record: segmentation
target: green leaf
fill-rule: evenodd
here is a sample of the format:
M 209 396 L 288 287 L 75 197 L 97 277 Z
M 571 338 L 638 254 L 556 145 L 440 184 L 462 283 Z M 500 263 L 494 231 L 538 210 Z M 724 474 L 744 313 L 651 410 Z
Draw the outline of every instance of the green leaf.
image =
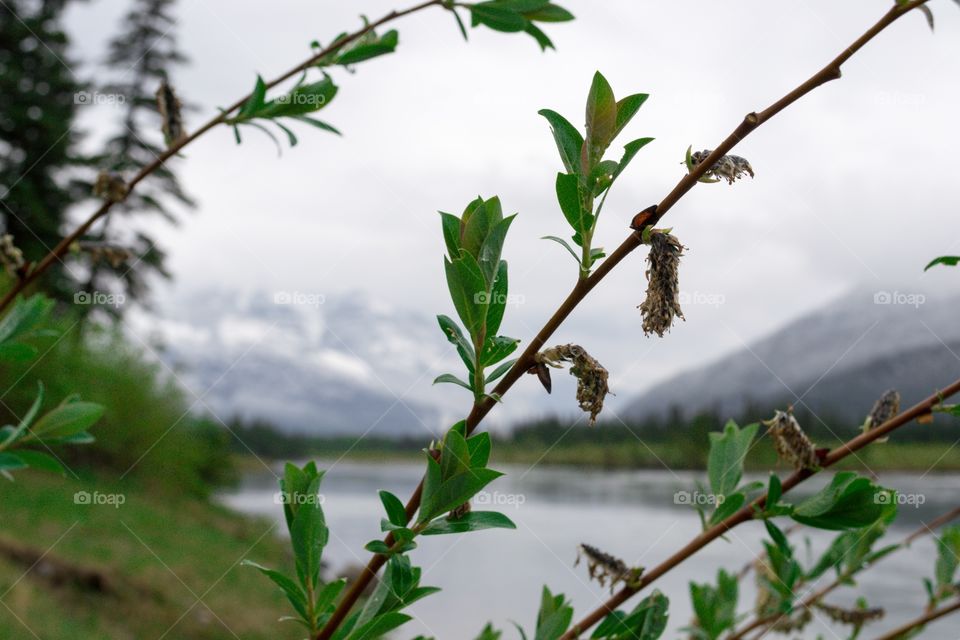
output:
M 15 454 L 6 452 L 0 452 L 0 472 L 15 470 L 25 468 L 29 465 L 25 462 L 22 458 Z
M 309 619 L 306 596 L 300 586 L 294 581 L 285 575 L 275 570 L 272 570 L 257 563 L 247 560 L 243 560 L 240 565 L 252 567 L 267 577 L 283 591 L 291 605 L 301 617 L 306 620 Z
M 457 385 L 469 391 L 473 392 L 474 390 L 471 384 L 459 378 L 453 374 L 446 373 L 438 376 L 434 379 L 432 384 L 448 383 Z
M 738 599 L 738 582 L 736 576 L 727 573 L 722 569 L 718 572 L 717 585 L 690 583 L 691 597 L 696 618 L 696 627 L 704 632 L 701 637 L 711 640 L 715 640 L 729 630 L 733 629 L 736 623 L 736 611 Z
M 507 232 L 516 215 L 514 214 L 495 223 L 491 228 L 480 249 L 478 256 L 478 261 L 487 283 L 492 285 L 497 274 L 501 260 L 502 251 Z
M 619 135 L 626 126 L 639 110 L 649 96 L 648 94 L 634 94 L 624 98 L 617 102 L 616 107 L 616 123 L 613 138 Z
M 708 476 L 712 492 L 716 496 L 726 496 L 735 490 L 739 484 L 742 477 L 744 461 L 759 427 L 757 423 L 752 424 L 740 429 L 733 420 L 727 422 L 722 433 L 709 433 L 710 449 L 708 457 Z
M 583 138 L 579 132 L 571 123 L 558 113 L 549 109 L 542 109 L 538 113 L 547 119 L 563 164 L 567 173 L 577 175 L 580 171 L 580 159 L 583 146 Z
M 439 466 L 434 460 L 428 459 L 428 477 L 425 481 L 423 503 L 420 510 L 419 522 L 424 523 L 465 503 L 488 484 L 504 474 L 490 469 L 471 469 L 447 479 L 441 479 L 437 485 L 429 491 L 427 485 L 432 466 L 436 465 L 436 473 L 439 472 Z
M 486 285 L 483 274 L 472 255 L 464 252 L 461 258 L 452 262 L 445 258 L 445 267 L 449 292 L 457 313 L 470 335 L 474 337 L 484 328 L 488 299 Z
M 30 467 L 36 469 L 59 474 L 66 475 L 66 471 L 60 462 L 52 456 L 42 452 L 28 449 L 17 449 L 16 456 Z
M 462 533 L 495 528 L 516 529 L 516 525 L 504 514 L 497 512 L 473 511 L 453 520 L 443 517 L 433 520 L 421 533 L 426 536 Z
M 237 118 L 240 122 L 251 118 L 264 107 L 267 90 L 266 84 L 260 75 L 257 75 L 255 87 L 251 95 L 237 114 Z
M 408 521 L 405 506 L 395 495 L 382 489 L 379 493 L 380 498 L 390 522 L 399 526 L 405 526 Z
M 574 20 L 574 16 L 567 10 L 557 5 L 552 4 L 548 4 L 542 8 L 534 11 L 523 14 L 530 20 L 541 22 L 561 22 Z
M 498 379 L 509 371 L 518 359 L 511 359 L 497 366 L 492 372 L 488 374 L 485 380 L 485 384 L 490 384 Z
M 449 430 L 444 438 L 440 461 L 441 469 L 441 479 L 448 480 L 459 474 L 470 472 L 470 458 L 466 438 L 454 427 Z
M 492 284 L 490 297 L 488 307 L 486 323 L 486 335 L 496 335 L 499 331 L 505 312 L 506 305 L 508 300 L 508 266 L 507 261 L 501 259 L 498 269 L 497 274 Z
M 803 501 L 795 508 L 792 518 L 802 524 L 822 529 L 835 530 L 865 527 L 881 519 L 894 504 L 891 492 L 876 485 L 868 478 L 858 476 L 853 472 L 839 472 L 833 478 L 829 485 L 816 494 Z
M 392 611 L 375 617 L 354 631 L 348 636 L 348 640 L 372 640 L 382 637 L 411 620 L 411 616 L 396 611 Z
M 641 601 L 630 614 L 626 614 L 622 611 L 617 611 L 610 614 L 599 624 L 590 638 L 596 639 L 609 640 L 658 640 L 664 632 L 668 621 L 669 599 L 659 591 L 654 591 L 651 595 Z
M 589 230 L 586 222 L 587 218 L 583 209 L 580 191 L 580 179 L 577 175 L 558 173 L 555 186 L 557 198 L 565 218 L 573 229 L 582 236 Z
M 460 237 L 461 221 L 457 216 L 443 212 L 439 212 L 441 217 L 443 235 L 448 253 L 451 259 L 459 258 L 461 249 L 460 242 Z
M 471 375 L 471 377 L 476 367 L 476 358 L 473 346 L 464 336 L 456 322 L 447 316 L 442 314 L 437 316 L 437 319 L 442 331 L 450 343 L 455 345 L 460 356 Z
M 54 438 L 61 437 L 67 437 L 85 431 L 98 421 L 103 414 L 104 406 L 90 402 L 70 402 L 61 405 L 40 418 L 33 427 L 31 435 Z
M 487 339 L 480 360 L 484 366 L 495 364 L 506 358 L 516 350 L 520 340 L 503 336 L 496 336 Z
M 924 272 L 937 265 L 956 266 L 960 263 L 960 256 L 940 256 L 931 261 L 925 268 Z
M 55 303 L 42 295 L 38 294 L 26 299 L 17 298 L 12 309 L 0 320 L 0 344 L 6 343 L 26 338 L 36 333 L 38 326 L 49 314 Z
M 617 105 L 612 88 L 601 73 L 597 71 L 594 76 L 587 100 L 586 113 L 586 153 L 585 162 L 582 166 L 583 173 L 587 173 L 601 158 L 614 137 L 617 124 Z
M 354 64 L 394 52 L 398 44 L 399 36 L 397 30 L 390 30 L 381 36 L 371 33 L 372 37 L 368 37 L 356 45 L 346 50 L 335 58 L 336 64 L 347 65 Z
M 548 49 L 555 49 L 555 46 L 548 36 L 539 28 L 531 22 L 528 22 L 524 30 L 527 33 L 533 37 L 540 47 L 542 52 Z
M 491 441 L 490 434 L 486 432 L 482 432 L 474 435 L 467 439 L 468 452 L 470 460 L 470 468 L 483 468 L 488 464 L 491 450 Z
M 634 140 L 628 143 L 624 147 L 624 153 L 613 176 L 614 180 L 621 174 L 636 155 L 642 148 L 654 140 L 654 138 L 645 137 Z
M 712 525 L 721 522 L 738 511 L 743 506 L 746 501 L 746 496 L 742 493 L 737 492 L 726 495 L 724 498 L 717 506 L 710 518 L 709 523 Z
M 581 262 L 581 257 L 564 239 L 554 236 L 545 236 L 540 239 L 551 240 L 558 243 L 567 249 L 570 254 L 571 254 L 578 264 Z
M 545 585 L 542 592 L 541 601 L 534 640 L 557 640 L 566 632 L 572 621 L 573 609 L 566 601 L 563 595 L 554 596 Z
M 523 16 L 508 9 L 502 8 L 497 2 L 491 1 L 466 6 L 471 13 L 473 25 L 482 24 L 499 32 L 519 32 L 524 30 L 528 22 Z

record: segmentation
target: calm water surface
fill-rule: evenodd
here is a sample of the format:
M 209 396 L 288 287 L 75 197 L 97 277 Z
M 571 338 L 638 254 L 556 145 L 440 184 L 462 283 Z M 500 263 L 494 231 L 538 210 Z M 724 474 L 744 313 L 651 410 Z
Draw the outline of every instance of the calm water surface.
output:
M 665 471 L 604 472 L 577 469 L 512 467 L 489 488 L 488 498 L 517 523 L 517 531 L 494 530 L 462 535 L 426 538 L 410 556 L 423 570 L 422 584 L 442 586 L 443 591 L 414 605 L 409 612 L 416 617 L 401 637 L 423 634 L 442 640 L 471 640 L 489 619 L 506 631 L 505 638 L 513 638 L 511 619 L 532 630 L 543 584 L 573 600 L 577 618 L 602 602 L 609 592 L 588 580 L 584 566 L 573 567 L 579 542 L 593 543 L 633 564 L 653 566 L 686 543 L 701 530 L 698 517 L 692 507 L 675 504 L 675 492 L 691 490 L 698 475 Z M 405 499 L 417 484 L 423 465 L 394 463 L 374 464 L 341 462 L 329 467 L 323 486 L 324 507 L 332 538 L 324 558 L 334 572 L 367 561 L 363 545 L 380 534 L 378 525 L 382 510 L 376 491 L 385 488 Z M 884 606 L 887 616 L 867 629 L 860 636 L 867 640 L 919 614 L 925 601 L 922 579 L 933 574 L 934 545 L 926 536 L 861 575 L 859 590 L 839 589 L 830 599 L 831 604 L 852 605 L 856 594 L 865 593 L 871 606 Z M 689 580 L 714 581 L 718 569 L 738 570 L 757 550 L 764 531 L 760 523 L 749 523 L 730 533 L 728 541 L 718 540 L 656 583 L 670 598 L 670 629 L 664 637 L 676 637 L 692 616 L 688 593 Z M 922 494 L 924 505 L 902 507 L 888 540 L 895 542 L 957 504 L 960 475 L 920 475 L 888 474 L 880 480 L 906 494 Z M 265 469 L 247 476 L 238 491 L 222 497 L 224 503 L 240 511 L 282 520 L 282 509 L 275 501 L 277 477 Z M 960 621 L 948 618 L 928 628 L 923 637 L 935 640 L 960 639 Z M 842 640 L 849 635 L 842 629 L 810 626 L 804 637 Z M 833 536 L 806 530 L 815 557 Z M 751 607 L 755 593 L 750 579 L 741 587 L 741 612 Z M 795 539 L 801 561 L 808 565 L 806 544 L 802 535 Z M 811 481 L 806 493 L 820 487 Z

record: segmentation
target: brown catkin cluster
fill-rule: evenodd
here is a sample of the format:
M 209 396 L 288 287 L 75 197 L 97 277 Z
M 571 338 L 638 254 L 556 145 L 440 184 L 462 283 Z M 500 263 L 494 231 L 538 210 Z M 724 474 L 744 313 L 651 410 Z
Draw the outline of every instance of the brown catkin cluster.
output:
M 770 435 L 773 437 L 776 450 L 780 459 L 787 462 L 797 470 L 814 470 L 818 468 L 818 459 L 815 446 L 806 435 L 789 409 L 786 413 L 778 410 L 772 419 L 763 423 L 768 426 Z
M 24 265 L 24 260 L 22 252 L 19 248 L 15 246 L 12 234 L 4 234 L 0 239 L 0 262 L 6 271 L 14 276 Z
M 867 623 L 880 619 L 884 616 L 885 611 L 881 608 L 866 608 L 848 609 L 823 603 L 817 603 L 815 606 L 828 617 L 832 620 L 839 623 L 860 627 Z
M 898 391 L 892 389 L 886 391 L 875 403 L 864 423 L 862 432 L 866 432 L 876 428 L 888 421 L 900 413 L 900 409 L 901 397 Z M 875 442 L 886 442 L 889 438 L 879 438 Z
M 80 242 L 72 244 L 71 249 L 78 253 L 87 253 L 95 264 L 104 261 L 110 264 L 113 268 L 117 268 L 133 257 L 132 252 L 128 249 L 120 246 L 103 243 L 93 243 Z
M 101 171 L 98 175 L 94 183 L 93 190 L 94 195 L 110 202 L 121 202 L 126 198 L 128 191 L 127 184 L 121 175 L 117 173 L 105 171 Z
M 639 578 L 643 569 L 633 569 L 627 566 L 624 561 L 593 546 L 584 543 L 578 546 L 578 555 L 574 566 L 578 566 L 583 558 L 585 558 L 590 578 L 595 580 L 602 586 L 607 586 L 608 582 L 612 591 L 615 584 L 619 582 L 629 583 Z
M 739 156 L 731 155 L 725 155 L 720 158 L 703 176 L 726 180 L 729 184 L 733 184 L 736 180 L 748 175 L 752 178 L 754 177 L 754 172 L 751 165 L 746 159 Z M 691 154 L 691 165 L 696 166 L 705 160 L 712 152 L 712 150 L 703 150 Z
M 181 104 L 171 85 L 164 80 L 156 92 L 157 105 L 162 121 L 162 129 L 167 145 L 172 145 L 182 140 L 186 135 L 181 113 Z
M 678 275 L 680 258 L 682 257 L 684 247 L 674 236 L 663 232 L 653 232 L 650 236 L 650 251 L 648 257 L 649 268 L 646 272 L 648 283 L 645 300 L 639 306 L 643 320 L 642 327 L 646 336 L 655 333 L 660 337 L 672 326 L 675 317 L 684 318 L 679 301 L 680 296 Z
M 538 353 L 536 357 L 536 362 L 560 368 L 563 362 L 571 362 L 570 373 L 578 379 L 577 394 L 577 400 L 581 409 L 590 414 L 590 424 L 593 425 L 602 409 L 605 396 L 609 393 L 608 380 L 609 375 L 606 369 L 584 349 L 578 345 L 569 344 L 556 346 Z

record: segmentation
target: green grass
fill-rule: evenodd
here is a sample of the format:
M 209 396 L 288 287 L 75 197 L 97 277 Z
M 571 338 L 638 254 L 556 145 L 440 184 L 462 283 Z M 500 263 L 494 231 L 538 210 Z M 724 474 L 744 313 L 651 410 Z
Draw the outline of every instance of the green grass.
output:
M 167 495 L 160 497 L 126 487 L 98 485 L 33 473 L 18 473 L 15 483 L 0 478 L 0 634 L 4 639 L 69 638 L 91 639 L 180 638 L 207 640 L 234 638 L 275 640 L 298 637 L 298 629 L 276 622 L 287 610 L 281 593 L 254 570 L 237 564 L 246 557 L 273 566 L 289 563 L 276 529 L 267 522 L 244 517 L 197 498 Z M 63 567 L 100 574 L 108 588 L 104 592 L 56 580 L 64 574 Z M 76 491 L 124 494 L 126 502 L 121 506 L 74 504 Z M 2 551 L 11 547 L 28 548 L 46 554 L 33 566 Z

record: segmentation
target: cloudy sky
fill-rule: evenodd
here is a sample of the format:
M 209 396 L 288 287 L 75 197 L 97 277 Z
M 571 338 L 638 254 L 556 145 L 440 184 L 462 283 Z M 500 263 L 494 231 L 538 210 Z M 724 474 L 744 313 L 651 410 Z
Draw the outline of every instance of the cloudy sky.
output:
M 464 44 L 450 16 L 437 8 L 397 21 L 401 41 L 397 53 L 362 65 L 356 74 L 334 71 L 341 92 L 321 116 L 344 132 L 343 138 L 303 129 L 300 145 L 279 157 L 271 141 L 251 130 L 238 148 L 229 129 L 217 129 L 190 146 L 175 168 L 201 205 L 179 228 L 157 227 L 177 279 L 158 293 L 158 312 L 175 315 L 178 304 L 197 291 L 298 291 L 332 298 L 354 296 L 403 312 L 452 314 L 442 272 L 443 247 L 437 210 L 458 212 L 477 194 L 500 196 L 507 210 L 520 212 L 506 246 L 512 289 L 524 302 L 508 310 L 503 332 L 525 339 L 535 332 L 573 285 L 577 268 L 561 248 L 538 237 L 569 234 L 552 192 L 559 159 L 540 109 L 548 106 L 582 125 L 584 100 L 593 71 L 602 70 L 619 96 L 642 91 L 652 95 L 622 138 L 656 137 L 617 182 L 596 236 L 609 249 L 625 238 L 631 215 L 661 198 L 684 173 L 680 162 L 688 145 L 710 149 L 748 112 L 768 105 L 828 61 L 876 20 L 890 4 L 887 0 L 773 2 L 747 0 L 736 3 L 566 0 L 577 21 L 546 27 L 558 50 L 542 54 L 530 37 L 476 29 Z M 673 373 L 732 351 L 850 290 L 957 291 L 956 272 L 920 273 L 931 256 L 960 251 L 960 183 L 955 176 L 960 88 L 960 10 L 949 0 L 933 0 L 938 32 L 932 35 L 920 14 L 904 17 L 844 67 L 844 79 L 821 88 L 748 138 L 737 150 L 756 168 L 755 181 L 699 186 L 664 219 L 689 249 L 680 280 L 683 291 L 710 304 L 687 305 L 685 321 L 663 340 L 643 337 L 637 307 L 644 292 L 644 251 L 638 251 L 605 280 L 556 336 L 556 342 L 580 342 L 608 366 L 620 400 Z M 273 0 L 268 4 L 208 0 L 180 3 L 179 38 L 192 63 L 174 74 L 179 94 L 202 108 L 188 116 L 188 127 L 197 126 L 251 89 L 256 73 L 272 78 L 309 55 L 309 43 L 358 26 L 360 13 L 374 18 L 402 5 L 380 1 L 346 2 Z M 101 0 L 72 9 L 69 22 L 81 59 L 98 60 L 129 3 Z M 114 115 L 106 106 L 83 113 L 93 144 Z M 95 76 L 98 68 L 88 64 L 80 73 Z

